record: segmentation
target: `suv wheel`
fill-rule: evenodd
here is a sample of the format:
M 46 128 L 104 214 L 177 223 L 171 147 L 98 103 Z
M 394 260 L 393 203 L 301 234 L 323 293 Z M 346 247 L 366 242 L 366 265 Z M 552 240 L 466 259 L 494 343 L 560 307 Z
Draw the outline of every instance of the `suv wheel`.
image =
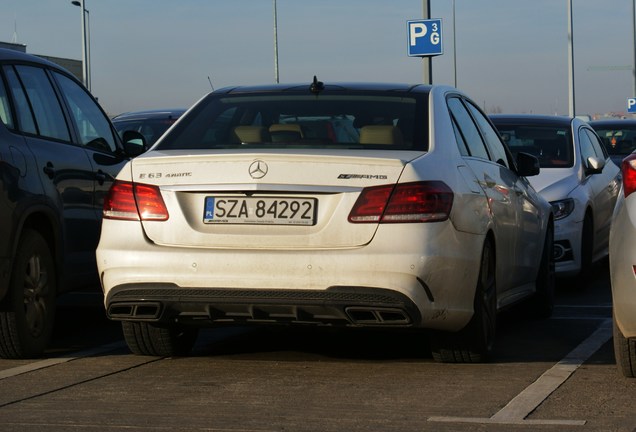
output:
M 51 338 L 55 318 L 56 276 L 55 266 L 49 246 L 42 236 L 36 231 L 28 229 L 23 233 L 14 261 L 8 295 L 4 302 L 0 311 L 0 358 L 30 358 L 39 356 L 43 353 Z
M 189 328 L 173 326 L 162 327 L 145 322 L 140 322 L 122 321 L 122 327 L 125 340 L 130 350 L 135 354 L 141 355 L 166 357 L 173 356 L 186 355 L 190 352 L 196 341 L 198 333 L 198 328 Z

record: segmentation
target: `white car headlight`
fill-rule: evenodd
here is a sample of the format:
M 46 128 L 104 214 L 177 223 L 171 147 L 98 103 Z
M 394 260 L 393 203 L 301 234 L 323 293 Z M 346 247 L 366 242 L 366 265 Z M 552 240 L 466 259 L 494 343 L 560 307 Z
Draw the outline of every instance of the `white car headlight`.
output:
M 573 199 L 564 199 L 566 200 L 555 201 L 551 202 L 552 207 L 555 219 L 556 220 L 562 219 L 570 215 L 574 211 L 575 204 Z

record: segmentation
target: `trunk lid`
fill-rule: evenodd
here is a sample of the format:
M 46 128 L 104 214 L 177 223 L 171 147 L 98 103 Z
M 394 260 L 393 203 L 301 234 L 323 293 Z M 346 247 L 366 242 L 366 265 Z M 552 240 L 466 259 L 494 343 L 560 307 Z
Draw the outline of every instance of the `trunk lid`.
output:
M 134 182 L 158 185 L 169 213 L 169 221 L 143 221 L 143 227 L 151 242 L 162 245 L 184 247 L 249 249 L 258 248 L 303 248 L 312 249 L 357 247 L 370 242 L 377 228 L 377 223 L 356 224 L 348 222 L 347 218 L 362 189 L 366 187 L 397 183 L 407 162 L 423 153 L 412 151 L 399 152 L 391 151 L 296 151 L 292 153 L 279 151 L 238 153 L 234 151 L 190 151 L 151 151 L 152 157 L 138 157 L 131 167 Z

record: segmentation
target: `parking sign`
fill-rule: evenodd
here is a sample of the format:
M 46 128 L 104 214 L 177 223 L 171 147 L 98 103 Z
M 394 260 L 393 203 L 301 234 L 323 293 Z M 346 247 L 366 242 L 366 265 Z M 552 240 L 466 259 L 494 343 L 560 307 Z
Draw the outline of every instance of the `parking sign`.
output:
M 628 98 L 627 101 L 627 112 L 630 113 L 636 113 L 636 98 Z
M 441 32 L 442 23 L 442 19 L 428 19 L 424 20 L 411 20 L 407 21 L 408 46 L 408 56 L 434 56 L 443 54 L 442 37 L 442 30 Z

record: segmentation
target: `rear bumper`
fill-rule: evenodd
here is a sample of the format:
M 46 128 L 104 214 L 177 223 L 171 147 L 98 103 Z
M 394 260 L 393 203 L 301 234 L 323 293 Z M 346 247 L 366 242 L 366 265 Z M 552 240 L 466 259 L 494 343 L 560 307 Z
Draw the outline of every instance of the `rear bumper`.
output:
M 196 325 L 267 323 L 331 325 L 338 326 L 395 326 L 410 327 L 422 320 L 417 307 L 407 296 L 392 290 L 360 287 L 331 287 L 326 290 L 273 290 L 205 288 L 180 288 L 172 284 L 128 284 L 111 289 L 105 301 L 107 314 L 110 319 L 117 320 L 191 324 Z
M 456 231 L 448 224 L 424 224 L 415 227 L 398 224 L 377 232 L 373 242 L 362 247 L 337 249 L 259 249 L 181 248 L 152 244 L 146 240 L 138 226 L 105 219 L 104 224 L 114 225 L 102 236 L 97 251 L 97 260 L 109 318 L 120 320 L 140 320 L 166 323 L 187 320 L 205 325 L 214 325 L 224 322 L 272 322 L 356 325 L 408 326 L 457 332 L 468 323 L 473 314 L 474 295 L 479 267 L 479 259 L 484 240 L 483 236 Z

